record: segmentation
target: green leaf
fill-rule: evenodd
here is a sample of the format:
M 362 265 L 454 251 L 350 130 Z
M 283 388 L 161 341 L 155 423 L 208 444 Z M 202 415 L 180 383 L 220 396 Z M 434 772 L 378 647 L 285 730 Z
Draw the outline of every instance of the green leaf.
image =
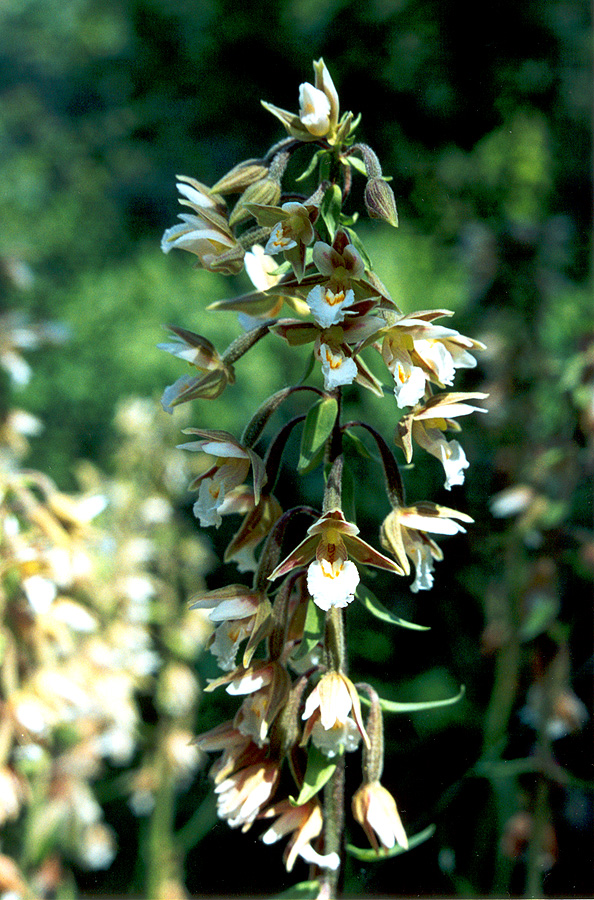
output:
M 356 590 L 356 596 L 366 609 L 379 619 L 401 627 L 419 631 L 425 631 L 430 630 L 429 626 L 424 626 L 409 622 L 394 614 L 385 608 L 369 588 L 360 582 Z
M 547 630 L 556 617 L 559 611 L 559 603 L 556 597 L 542 593 L 533 598 L 531 596 L 531 605 L 530 610 L 520 629 L 520 638 L 524 641 L 530 641 L 542 633 Z
M 390 850 L 381 850 L 377 852 L 372 848 L 359 848 L 351 844 L 346 844 L 346 849 L 349 854 L 362 861 L 369 862 L 375 862 L 394 857 L 413 849 L 433 836 L 436 826 L 432 824 L 409 839 L 407 849 L 401 847 L 397 845 Z
M 351 445 L 353 450 L 365 460 L 379 459 L 378 455 L 371 452 L 360 438 L 350 432 L 344 431 L 343 438 L 344 443 L 347 447 Z
M 328 231 L 330 244 L 332 243 L 339 225 L 342 206 L 342 192 L 340 188 L 337 184 L 332 184 L 325 193 L 320 209 L 321 216 Z
M 289 888 L 276 896 L 273 900 L 314 900 L 318 895 L 320 887 L 319 881 L 313 880 L 299 883 Z
M 296 799 L 291 797 L 290 800 L 293 805 L 298 806 L 305 804 L 321 790 L 331 777 L 336 769 L 337 763 L 330 761 L 326 755 L 313 745 L 310 744 L 306 772 L 304 778 L 304 782 L 299 795 Z
M 346 519 L 350 522 L 356 522 L 355 479 L 351 466 L 346 461 L 343 463 L 342 482 L 342 509 Z
M 325 625 L 325 612 L 316 605 L 314 601 L 310 598 L 307 609 L 303 637 L 296 652 L 291 655 L 291 660 L 298 661 L 305 657 L 323 637 Z
M 301 385 L 305 383 L 314 369 L 315 361 L 315 356 L 313 352 L 310 355 L 303 375 L 297 383 Z
M 312 174 L 320 161 L 325 154 L 327 155 L 327 151 L 321 149 L 316 152 L 311 159 L 309 164 L 305 171 L 295 179 L 298 182 L 305 180 L 308 176 Z
M 347 227 L 345 230 L 349 237 L 350 241 L 355 247 L 365 262 L 367 269 L 372 270 L 373 265 L 369 256 L 361 239 L 355 230 Z
M 323 451 L 325 443 L 332 431 L 338 411 L 338 405 L 336 399 L 328 397 L 316 402 L 310 409 L 306 417 L 302 435 L 299 460 L 297 470 L 299 474 L 305 474 L 313 469 L 320 462 L 320 455 Z
M 441 707 L 445 707 L 453 705 L 461 700 L 465 693 L 465 686 L 461 686 L 459 692 L 453 697 L 441 700 L 412 702 L 407 702 L 389 701 L 380 697 L 380 707 L 384 712 L 407 713 L 429 710 Z M 363 695 L 360 701 L 365 704 L 369 703 Z
M 362 159 L 351 154 L 347 159 L 347 163 L 354 169 L 363 175 L 367 177 L 367 172 L 366 167 Z

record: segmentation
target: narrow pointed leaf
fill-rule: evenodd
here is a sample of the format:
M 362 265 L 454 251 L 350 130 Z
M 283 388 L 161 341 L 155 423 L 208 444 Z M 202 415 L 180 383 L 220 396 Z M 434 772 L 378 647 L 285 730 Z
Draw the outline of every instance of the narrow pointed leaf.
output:
M 299 883 L 289 888 L 282 893 L 275 896 L 272 900 L 316 900 L 319 894 L 320 882 L 316 880 Z
M 431 701 L 407 702 L 390 701 L 380 697 L 380 706 L 384 712 L 407 713 L 430 710 L 441 707 L 446 707 L 454 704 L 460 701 L 464 697 L 466 687 L 462 686 L 457 694 L 453 697 L 440 700 Z M 364 704 L 369 702 L 362 696 L 361 700 Z
M 345 431 L 343 435 L 343 439 L 346 447 L 351 446 L 354 451 L 364 459 L 367 460 L 378 459 L 378 457 L 371 452 L 360 438 L 349 432 Z
M 344 461 L 342 476 L 342 509 L 348 521 L 354 522 L 356 519 L 356 500 L 355 477 L 351 467 Z
M 337 766 L 336 762 L 332 762 L 319 750 L 315 746 L 310 745 L 308 753 L 308 758 L 306 772 L 304 778 L 304 783 L 297 798 L 290 798 L 291 803 L 297 806 L 305 804 L 320 791 L 332 776 Z
M 310 409 L 306 417 L 301 440 L 300 456 L 297 469 L 299 474 L 305 474 L 313 469 L 318 461 L 318 457 L 333 429 L 338 411 L 337 401 L 333 398 L 328 397 L 315 403 Z
M 408 838 L 408 848 L 406 849 L 398 845 L 389 850 L 382 850 L 377 852 L 372 848 L 360 848 L 350 844 L 346 844 L 346 849 L 349 854 L 362 861 L 369 862 L 375 862 L 394 857 L 401 854 L 409 851 L 432 837 L 435 831 L 435 825 L 433 824 L 413 836 Z
M 388 610 L 383 605 L 368 587 L 359 582 L 356 592 L 356 597 L 370 613 L 382 621 L 388 622 L 394 625 L 413 630 L 422 631 L 430 630 L 429 626 L 424 626 L 406 621 Z
M 323 637 L 325 624 L 325 612 L 316 605 L 312 598 L 308 604 L 304 629 L 303 637 L 297 650 L 292 656 L 293 660 L 298 661 L 305 657 Z
M 367 174 L 366 168 L 364 162 L 359 158 L 352 155 L 347 158 L 348 164 L 362 175 L 366 176 Z
M 340 216 L 342 204 L 342 191 L 338 185 L 334 183 L 326 192 L 323 199 L 320 210 L 321 216 L 328 231 L 330 239 L 330 244 L 333 241 L 340 222 Z
M 319 162 L 323 155 L 328 152 L 322 149 L 316 152 L 312 157 L 308 166 L 303 173 L 295 179 L 297 182 L 301 182 L 311 175 L 314 171 Z

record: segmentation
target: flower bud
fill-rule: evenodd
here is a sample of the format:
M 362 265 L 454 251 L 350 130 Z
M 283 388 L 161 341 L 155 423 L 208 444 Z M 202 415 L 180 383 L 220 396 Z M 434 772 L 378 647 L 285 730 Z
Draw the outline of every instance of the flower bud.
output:
M 394 195 L 390 187 L 384 179 L 380 177 L 373 177 L 368 180 L 365 190 L 364 197 L 365 207 L 370 218 L 380 219 L 387 222 L 394 227 L 398 227 L 398 215 Z
M 249 185 L 244 192 L 236 204 L 229 218 L 229 225 L 234 226 L 247 219 L 252 215 L 248 205 L 252 203 L 275 206 L 281 197 L 281 188 L 279 182 L 267 176 Z
M 265 178 L 268 174 L 268 168 L 259 161 L 250 159 L 242 162 L 236 165 L 211 188 L 211 192 L 220 194 L 233 193 L 241 193 L 252 184 Z

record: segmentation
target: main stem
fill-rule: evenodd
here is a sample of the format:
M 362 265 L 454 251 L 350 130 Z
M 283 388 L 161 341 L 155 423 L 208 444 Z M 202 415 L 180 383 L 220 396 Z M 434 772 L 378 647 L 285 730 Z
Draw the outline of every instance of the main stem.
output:
M 345 811 L 345 772 L 344 753 L 337 760 L 336 769 L 324 789 L 324 853 L 337 853 L 342 858 Z M 347 658 L 343 611 L 336 607 L 331 607 L 327 614 L 325 633 L 325 654 L 329 670 L 345 673 Z M 332 393 L 338 404 L 338 411 L 333 431 L 327 441 L 325 459 L 326 468 L 331 468 L 342 452 L 342 434 L 340 426 L 341 398 L 341 390 L 338 388 Z M 321 869 L 318 876 L 319 884 L 318 900 L 332 900 L 336 897 L 342 864 L 337 870 Z M 328 482 L 324 504 L 324 512 L 330 506 L 340 505 L 340 484 Z

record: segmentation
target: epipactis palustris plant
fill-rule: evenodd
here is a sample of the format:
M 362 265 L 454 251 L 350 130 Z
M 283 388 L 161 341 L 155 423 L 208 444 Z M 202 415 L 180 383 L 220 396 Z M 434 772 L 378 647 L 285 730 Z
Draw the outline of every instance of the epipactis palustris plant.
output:
M 243 514 L 243 521 L 226 550 L 225 561 L 236 563 L 239 573 L 254 573 L 251 586 L 239 583 L 193 596 L 191 607 L 208 610 L 215 629 L 211 647 L 223 672 L 206 690 L 222 688 L 240 699 L 236 716 L 197 738 L 200 748 L 220 753 L 211 770 L 219 816 L 245 832 L 260 821 L 267 826 L 261 837 L 268 845 L 289 836 L 283 857 L 289 872 L 299 857 L 309 863 L 318 897 L 331 897 L 336 891 L 342 858 L 345 804 L 344 756 L 362 749 L 362 782 L 351 801 L 352 814 L 369 838 L 371 849 L 357 854 L 392 855 L 410 845 L 393 796 L 380 780 L 383 767 L 383 710 L 396 706 L 380 699 L 372 687 L 349 680 L 343 616 L 356 596 L 381 620 L 415 628 L 386 609 L 364 584 L 368 566 L 402 577 L 415 573 L 410 588 L 414 593 L 432 587 L 434 563 L 443 553 L 431 535 L 455 535 L 472 519 L 465 514 L 426 500 L 407 504 L 396 454 L 372 423 L 342 420 L 342 389 L 353 384 L 378 396 L 395 393 L 391 405 L 395 444 L 411 463 L 414 443 L 442 462 L 447 490 L 462 483 L 468 463 L 460 442 L 446 438 L 447 431 L 461 431 L 457 418 L 482 409 L 473 404 L 486 394 L 450 392 L 457 369 L 476 366 L 472 351 L 483 346 L 441 323 L 452 314 L 447 308 L 402 313 L 378 278 L 354 227 L 358 216 L 343 212 L 356 176 L 364 177 L 363 203 L 369 217 L 397 226 L 395 198 L 374 151 L 354 137 L 358 121 L 350 111 L 341 115 L 338 94 L 322 58 L 314 63 L 315 82 L 301 84 L 296 114 L 263 102 L 288 133 L 261 158 L 240 162 L 210 188 L 188 176 L 178 176 L 182 222 L 164 231 L 162 249 L 184 249 L 198 257 L 197 265 L 217 274 L 237 275 L 245 268 L 255 290 L 208 307 L 239 312 L 244 331 L 220 354 L 207 338 L 176 326 L 163 349 L 188 362 L 195 371 L 164 390 L 165 410 L 194 399 L 216 399 L 236 378 L 236 363 L 264 337 L 283 341 L 289 350 L 312 344 L 311 364 L 303 381 L 275 392 L 254 414 L 239 439 L 230 433 L 200 427 L 185 430 L 195 438 L 181 447 L 201 454 L 204 465 L 190 488 L 198 492 L 193 511 L 203 527 L 219 527 L 225 514 Z M 350 434 L 363 430 L 374 444 L 383 470 L 389 509 L 380 531 L 381 552 L 361 537 L 349 502 L 344 504 L 345 442 L 362 447 Z M 322 466 L 326 482 L 319 508 L 297 505 L 283 510 L 274 493 L 287 444 L 295 429 L 301 432 L 300 475 Z M 262 439 L 278 409 L 299 398 L 312 400 L 307 411 L 286 419 L 264 448 Z M 309 149 L 306 167 L 289 188 L 284 183 L 288 162 Z M 374 353 L 386 377 L 382 380 L 368 366 Z M 286 537 L 302 529 L 303 539 L 288 547 Z M 301 183 L 316 183 L 311 193 L 299 193 Z

